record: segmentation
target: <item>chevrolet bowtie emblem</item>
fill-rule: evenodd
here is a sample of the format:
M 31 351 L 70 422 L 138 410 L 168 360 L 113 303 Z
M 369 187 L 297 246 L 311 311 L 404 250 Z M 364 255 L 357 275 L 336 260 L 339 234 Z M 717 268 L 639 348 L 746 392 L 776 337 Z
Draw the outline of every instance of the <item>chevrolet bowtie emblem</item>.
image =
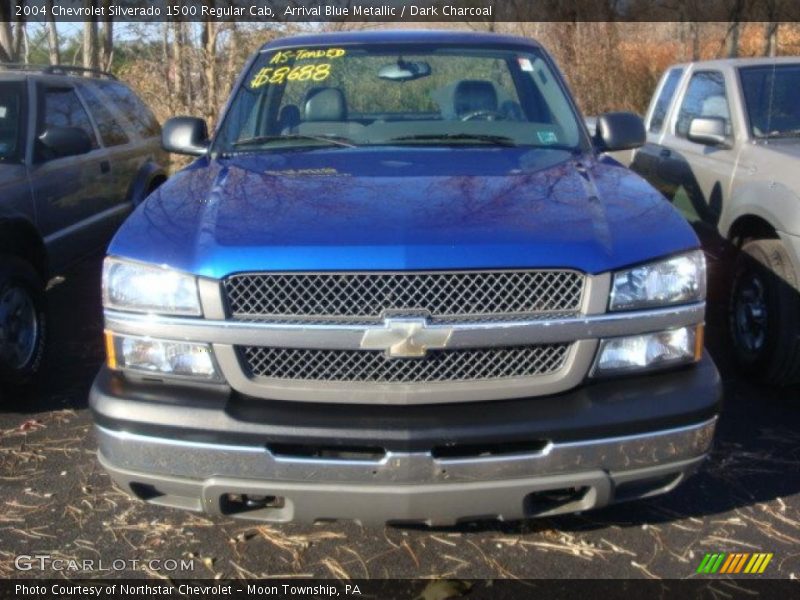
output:
M 384 350 L 388 356 L 397 358 L 404 357 L 424 357 L 428 349 L 434 349 L 445 348 L 452 333 L 452 329 L 446 328 L 428 328 L 426 319 L 418 319 L 400 318 L 394 319 L 386 318 L 382 329 L 371 329 L 365 332 L 361 341 L 361 348 L 367 350 Z

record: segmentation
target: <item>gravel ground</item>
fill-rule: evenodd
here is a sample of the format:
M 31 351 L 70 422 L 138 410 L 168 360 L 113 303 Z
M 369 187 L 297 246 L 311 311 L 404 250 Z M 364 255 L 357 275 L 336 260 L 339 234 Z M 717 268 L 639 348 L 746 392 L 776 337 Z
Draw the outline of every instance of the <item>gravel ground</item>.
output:
M 53 576 L 53 572 L 15 570 L 14 559 L 19 554 L 48 554 L 55 558 L 102 561 L 138 559 L 143 562 L 122 571 L 66 572 L 67 577 L 165 577 L 165 573 L 145 564 L 149 559 L 193 559 L 194 569 L 181 575 L 207 578 L 301 576 L 335 578 L 431 577 L 436 578 L 677 578 L 692 577 L 705 552 L 774 552 L 774 557 L 764 576 L 795 579 L 800 573 L 800 412 L 796 409 L 800 389 L 776 390 L 756 386 L 738 377 L 726 350 L 729 346 L 722 320 L 724 290 L 729 261 L 724 250 L 710 242 L 712 288 L 708 316 L 707 344 L 722 372 L 726 390 L 726 403 L 713 456 L 700 473 L 668 496 L 577 515 L 512 524 L 481 524 L 449 529 L 399 528 L 363 528 L 351 523 L 307 525 L 256 525 L 145 505 L 116 490 L 96 462 L 87 399 L 89 387 L 103 356 L 99 294 L 100 258 L 87 260 L 50 291 L 52 348 L 48 366 L 34 388 L 26 392 L 5 392 L 0 405 L 0 577 Z

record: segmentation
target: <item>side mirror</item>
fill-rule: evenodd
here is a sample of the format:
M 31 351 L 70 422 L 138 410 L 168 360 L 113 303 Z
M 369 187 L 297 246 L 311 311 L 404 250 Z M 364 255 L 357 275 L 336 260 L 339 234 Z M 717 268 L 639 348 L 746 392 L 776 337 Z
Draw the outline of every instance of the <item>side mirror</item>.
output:
M 726 123 L 724 119 L 720 117 L 699 117 L 691 120 L 687 137 L 690 141 L 700 144 L 714 146 L 724 145 L 728 143 L 728 137 L 726 133 Z
M 50 127 L 39 136 L 38 140 L 47 151 L 47 158 L 59 158 L 84 154 L 88 153 L 92 149 L 92 145 L 90 137 L 84 129 L 77 127 Z
M 642 146 L 646 140 L 646 133 L 643 121 L 638 115 L 630 112 L 610 112 L 602 115 L 597 118 L 596 126 L 595 141 L 600 150 L 608 152 L 632 149 Z
M 201 156 L 207 152 L 209 145 L 209 139 L 207 125 L 203 119 L 192 117 L 174 117 L 165 122 L 162 129 L 162 148 L 168 152 L 193 156 Z

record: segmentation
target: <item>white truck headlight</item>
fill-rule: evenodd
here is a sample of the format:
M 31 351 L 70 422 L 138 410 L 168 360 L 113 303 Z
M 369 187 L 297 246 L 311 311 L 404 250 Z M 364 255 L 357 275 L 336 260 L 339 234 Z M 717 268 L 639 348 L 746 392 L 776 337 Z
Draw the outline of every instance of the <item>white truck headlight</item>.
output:
M 198 316 L 202 314 L 198 293 L 197 281 L 194 276 L 158 266 L 120 260 L 115 258 L 106 258 L 103 267 L 103 303 L 106 308 L 143 312 L 149 312 L 176 315 Z
M 660 261 L 650 263 L 615 273 L 613 277 L 609 309 L 613 311 L 635 309 L 703 301 L 706 295 L 706 274 L 705 259 L 701 250 L 696 250 L 691 252 Z
M 207 344 L 164 340 L 142 337 L 124 336 L 106 332 L 106 345 L 108 366 L 113 369 L 123 369 L 156 375 L 188 377 L 210 381 L 222 380 L 216 367 L 211 347 Z
M 600 346 L 592 373 L 595 376 L 669 367 L 699 361 L 702 355 L 703 343 L 703 325 L 698 325 L 647 334 L 605 339 L 601 340 Z

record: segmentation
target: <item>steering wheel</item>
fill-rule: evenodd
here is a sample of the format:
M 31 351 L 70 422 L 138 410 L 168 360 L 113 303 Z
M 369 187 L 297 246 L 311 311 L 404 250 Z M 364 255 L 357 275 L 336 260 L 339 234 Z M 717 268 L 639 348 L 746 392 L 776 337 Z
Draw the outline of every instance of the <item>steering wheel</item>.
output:
M 463 121 L 469 121 L 481 118 L 491 121 L 498 120 L 504 120 L 507 116 L 503 113 L 495 110 L 483 109 L 469 112 L 462 116 L 460 120 Z

